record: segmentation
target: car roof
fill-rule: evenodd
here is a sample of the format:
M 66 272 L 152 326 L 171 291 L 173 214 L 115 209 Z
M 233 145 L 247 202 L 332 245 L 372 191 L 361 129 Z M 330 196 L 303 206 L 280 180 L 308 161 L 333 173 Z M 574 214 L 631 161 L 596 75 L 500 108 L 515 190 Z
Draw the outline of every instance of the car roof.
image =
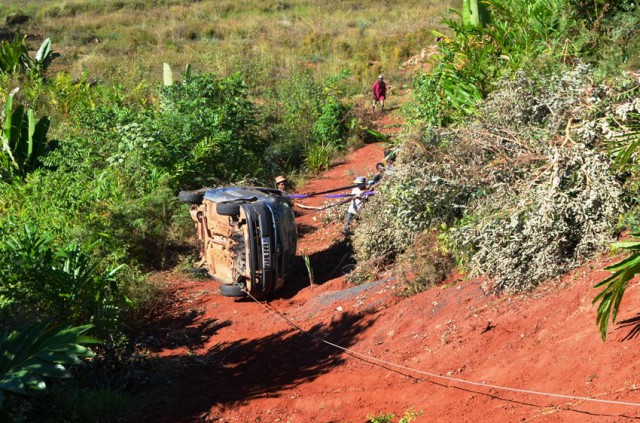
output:
M 280 195 L 280 191 L 271 188 L 255 187 L 232 186 L 230 187 L 225 187 L 210 189 L 205 192 L 204 199 L 217 203 L 221 203 L 235 201 L 255 201 L 262 199 L 273 198 L 273 195 Z

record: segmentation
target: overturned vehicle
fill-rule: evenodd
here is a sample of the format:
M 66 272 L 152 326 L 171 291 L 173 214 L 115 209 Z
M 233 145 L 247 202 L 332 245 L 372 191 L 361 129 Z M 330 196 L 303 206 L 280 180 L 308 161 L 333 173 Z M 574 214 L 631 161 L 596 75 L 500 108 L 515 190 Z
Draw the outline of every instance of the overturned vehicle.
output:
M 297 240 L 297 232 L 291 200 L 278 190 L 268 188 L 250 187 L 226 187 L 193 191 L 183 191 L 179 193 L 179 201 L 192 204 L 190 212 L 192 218 L 195 222 L 199 254 L 201 259 L 200 266 L 205 268 L 211 276 L 222 284 L 220 290 L 223 296 L 242 297 L 248 294 L 257 298 L 265 298 L 284 287 L 287 273 L 295 256 Z

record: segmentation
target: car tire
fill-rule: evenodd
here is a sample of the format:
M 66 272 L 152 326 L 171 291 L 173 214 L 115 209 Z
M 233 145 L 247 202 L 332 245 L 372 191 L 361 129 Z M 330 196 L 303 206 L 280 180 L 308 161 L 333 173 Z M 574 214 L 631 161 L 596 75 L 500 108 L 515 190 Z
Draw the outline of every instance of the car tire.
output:
M 240 204 L 236 203 L 220 203 L 216 204 L 216 210 L 217 214 L 224 216 L 236 216 L 239 214 L 240 210 Z
M 201 204 L 205 194 L 204 192 L 194 191 L 180 191 L 178 195 L 179 201 L 183 203 L 196 204 Z
M 222 296 L 231 297 L 245 297 L 246 295 L 243 290 L 243 286 L 236 284 L 222 284 L 220 288 L 220 292 Z

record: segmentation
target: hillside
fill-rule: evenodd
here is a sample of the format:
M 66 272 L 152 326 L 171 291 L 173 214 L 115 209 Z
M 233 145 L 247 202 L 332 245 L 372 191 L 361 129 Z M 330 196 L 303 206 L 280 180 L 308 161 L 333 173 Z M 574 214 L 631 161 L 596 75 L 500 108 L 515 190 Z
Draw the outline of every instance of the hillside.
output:
M 496 296 L 483 291 L 480 280 L 452 274 L 443 284 L 409 298 L 400 297 L 398 282 L 392 272 L 376 282 L 355 286 L 346 282 L 343 276 L 330 274 L 345 247 L 339 234 L 340 222 L 321 224 L 310 211 L 301 210 L 298 222 L 302 229 L 299 251 L 308 254 L 317 277 L 315 286 L 309 286 L 305 271 L 300 271 L 285 295 L 267 303 L 237 301 L 217 295 L 217 282 L 190 279 L 181 273 L 162 273 L 153 278 L 171 292 L 174 303 L 162 313 L 155 335 L 162 346 L 152 354 L 154 367 L 180 369 L 171 381 L 169 398 L 153 405 L 153 421 L 288 422 L 363 422 L 374 416 L 392 413 L 399 418 L 409 409 L 420 413 L 415 422 L 543 421 L 548 422 L 618 422 L 640 418 L 640 395 L 637 391 L 637 363 L 640 353 L 635 347 L 640 303 L 636 285 L 629 288 L 619 322 L 604 343 L 595 324 L 594 284 L 607 273 L 599 270 L 611 259 L 596 260 L 527 294 Z M 347 158 L 303 187 L 304 192 L 340 186 L 378 160 L 383 146 L 371 144 L 350 154 Z
M 411 421 L 622 421 L 638 418 L 635 339 L 640 330 L 637 276 L 640 272 L 640 3 L 636 0 L 471 0 L 405 1 L 103 0 L 0 1 L 0 421 L 60 422 L 173 421 L 336 422 L 407 423 Z M 370 176 L 389 148 L 396 160 L 361 210 L 352 231 L 342 234 L 346 206 L 316 212 L 323 198 L 296 199 L 299 242 L 294 264 L 286 267 L 287 288 L 269 302 L 237 301 L 219 296 L 219 286 L 201 272 L 192 220 L 201 216 L 183 202 L 203 187 L 270 186 L 283 174 L 298 195 L 351 185 L 358 176 Z M 223 238 L 211 232 L 239 288 L 258 273 L 238 274 L 259 261 L 238 232 Z M 262 277 L 269 266 L 266 254 L 288 249 L 276 237 L 237 222 L 247 241 L 262 236 Z M 385 113 L 371 112 L 371 98 L 386 91 Z M 266 216 L 292 234 L 291 214 L 283 223 L 281 211 Z M 237 204 L 228 204 L 222 208 L 235 215 Z M 229 219 L 218 220 L 227 234 Z

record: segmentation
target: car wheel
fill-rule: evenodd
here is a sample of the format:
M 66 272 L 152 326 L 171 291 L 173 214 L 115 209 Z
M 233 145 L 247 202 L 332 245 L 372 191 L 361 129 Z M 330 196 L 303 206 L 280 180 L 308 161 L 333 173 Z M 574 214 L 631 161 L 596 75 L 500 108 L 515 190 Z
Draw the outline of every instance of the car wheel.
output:
M 192 204 L 201 204 L 204 197 L 205 192 L 193 191 L 179 191 L 178 198 L 180 202 Z
M 220 291 L 221 295 L 228 297 L 243 297 L 247 294 L 243 291 L 243 286 L 242 286 L 238 284 L 222 284 L 220 288 Z
M 216 204 L 216 210 L 217 214 L 224 216 L 236 216 L 239 214 L 240 210 L 240 204 L 236 203 L 220 203 Z

